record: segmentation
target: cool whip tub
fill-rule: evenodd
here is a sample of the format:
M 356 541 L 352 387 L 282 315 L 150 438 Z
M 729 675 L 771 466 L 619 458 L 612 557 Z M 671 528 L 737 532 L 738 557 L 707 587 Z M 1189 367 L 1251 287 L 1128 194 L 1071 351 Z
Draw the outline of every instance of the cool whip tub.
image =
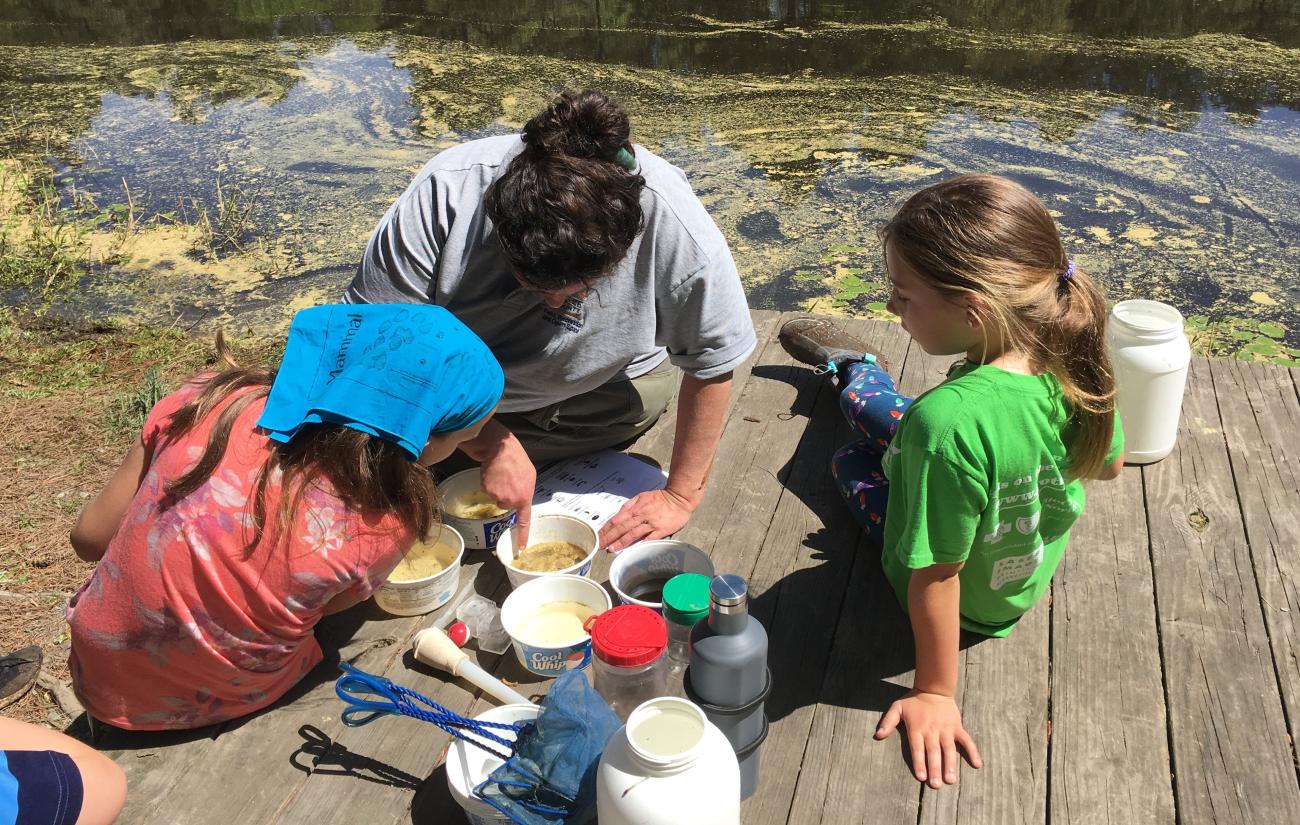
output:
M 685 542 L 667 539 L 640 542 L 625 549 L 614 560 L 610 568 L 609 581 L 621 603 L 644 606 L 658 611 L 662 610 L 662 594 L 664 585 L 675 576 L 684 573 L 698 573 L 712 578 L 715 572 L 713 563 L 705 551 Z
M 468 518 L 455 515 L 453 511 L 459 504 L 482 495 L 481 472 L 477 467 L 451 475 L 439 485 L 442 502 L 444 523 L 456 529 L 464 539 L 465 546 L 470 549 L 491 549 L 496 548 L 498 540 L 516 521 L 517 515 L 516 510 L 506 510 L 503 514 L 485 518 Z
M 567 542 L 578 546 L 587 552 L 579 562 L 559 570 L 544 572 L 525 571 L 515 568 L 512 564 L 515 555 L 513 532 L 508 531 L 502 535 L 496 546 L 497 556 L 505 568 L 512 588 L 517 588 L 526 582 L 540 578 L 558 575 L 569 575 L 584 576 L 588 575 L 599 547 L 599 537 L 595 529 L 584 520 L 568 515 L 553 514 L 536 516 L 529 529 L 528 544 L 557 541 Z
M 591 660 L 591 641 L 589 633 L 582 627 L 585 617 L 602 613 L 611 607 L 611 599 L 600 584 L 578 575 L 549 574 L 522 584 L 509 595 L 502 606 L 501 619 L 521 664 L 530 672 L 543 676 L 555 677 L 567 670 L 585 668 Z M 563 608 L 576 604 L 585 610 L 574 616 L 575 624 L 564 617 L 545 615 L 552 612 L 563 612 Z M 573 629 L 568 633 L 555 633 L 565 623 Z
M 415 545 L 409 553 L 424 553 L 434 557 L 441 568 L 429 576 L 405 580 L 394 577 L 400 575 L 398 571 L 391 573 L 389 579 L 375 591 L 374 598 L 380 608 L 391 614 L 399 616 L 414 616 L 431 612 L 450 600 L 457 586 L 465 545 L 459 533 L 448 525 L 435 525 L 425 539 Z
M 478 747 L 456 738 L 447 754 L 445 765 L 448 784 L 452 796 L 462 808 L 472 825 L 492 825 L 511 822 L 510 818 L 494 808 L 474 793 L 474 789 L 502 764 L 501 759 Z M 535 720 L 540 712 L 540 707 L 530 704 L 509 704 L 487 710 L 477 716 L 475 720 L 499 723 L 513 723 Z M 498 749 L 500 746 L 467 729 L 466 736 Z M 507 731 L 493 731 L 498 735 L 513 741 L 514 735 Z

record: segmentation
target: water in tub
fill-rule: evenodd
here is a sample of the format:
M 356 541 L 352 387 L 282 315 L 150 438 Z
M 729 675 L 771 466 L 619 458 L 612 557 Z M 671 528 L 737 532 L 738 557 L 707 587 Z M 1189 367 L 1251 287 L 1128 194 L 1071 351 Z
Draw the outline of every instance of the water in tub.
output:
M 700 720 L 688 713 L 672 709 L 663 709 L 637 724 L 632 733 L 632 738 L 635 744 L 649 753 L 667 757 L 684 752 L 695 746 L 703 737 L 704 727 Z
M 543 604 L 525 618 L 521 624 L 519 632 L 519 638 L 529 644 L 538 647 L 556 647 L 569 643 L 586 635 L 583 625 L 597 611 L 588 605 L 577 601 L 557 601 Z
M 516 569 L 529 572 L 551 572 L 573 566 L 586 557 L 588 551 L 576 544 L 562 541 L 547 541 L 533 544 L 524 549 L 512 563 Z
M 470 493 L 455 497 L 446 506 L 446 512 L 453 517 L 470 520 L 483 520 L 496 518 L 508 512 L 482 490 L 477 490 Z
M 441 544 L 421 541 L 415 544 L 388 576 L 389 581 L 402 582 L 420 580 L 434 575 L 447 567 L 441 557 L 450 556 L 450 549 Z

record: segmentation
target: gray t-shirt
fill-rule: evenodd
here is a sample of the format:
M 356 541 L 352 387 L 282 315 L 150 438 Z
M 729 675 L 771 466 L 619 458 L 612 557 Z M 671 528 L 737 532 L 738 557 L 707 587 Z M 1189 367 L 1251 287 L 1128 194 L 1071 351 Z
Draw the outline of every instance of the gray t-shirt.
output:
M 686 372 L 703 380 L 725 374 L 743 362 L 755 348 L 756 338 L 740 279 L 724 238 L 692 191 L 683 172 L 640 146 L 634 148 L 640 172 L 647 182 L 640 199 L 646 224 L 622 261 L 583 299 L 570 299 L 561 310 L 548 309 L 535 294 L 519 287 L 482 203 L 487 188 L 524 145 L 517 134 L 472 141 L 439 153 L 427 164 L 379 222 L 344 300 L 353 303 L 428 302 L 447 307 L 487 343 L 505 370 L 506 388 L 500 412 L 532 411 L 580 394 L 610 381 L 638 377 L 657 367 L 666 356 Z

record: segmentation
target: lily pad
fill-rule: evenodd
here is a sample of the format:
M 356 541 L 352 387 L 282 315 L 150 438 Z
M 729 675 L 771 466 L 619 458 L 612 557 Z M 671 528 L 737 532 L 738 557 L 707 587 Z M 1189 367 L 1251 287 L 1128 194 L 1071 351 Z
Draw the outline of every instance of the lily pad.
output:
M 1273 339 L 1280 339 L 1284 337 L 1286 333 L 1286 327 L 1279 323 L 1266 321 L 1259 324 L 1258 327 L 1259 332 Z

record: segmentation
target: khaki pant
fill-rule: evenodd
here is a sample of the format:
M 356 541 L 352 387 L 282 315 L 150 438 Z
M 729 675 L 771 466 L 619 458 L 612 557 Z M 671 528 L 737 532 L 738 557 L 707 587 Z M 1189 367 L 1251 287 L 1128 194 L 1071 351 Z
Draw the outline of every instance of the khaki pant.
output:
M 534 411 L 498 414 L 494 418 L 514 433 L 536 466 L 622 444 L 638 436 L 650 428 L 665 410 L 678 383 L 678 370 L 666 359 L 651 372 L 634 379 L 609 382 L 586 393 Z

